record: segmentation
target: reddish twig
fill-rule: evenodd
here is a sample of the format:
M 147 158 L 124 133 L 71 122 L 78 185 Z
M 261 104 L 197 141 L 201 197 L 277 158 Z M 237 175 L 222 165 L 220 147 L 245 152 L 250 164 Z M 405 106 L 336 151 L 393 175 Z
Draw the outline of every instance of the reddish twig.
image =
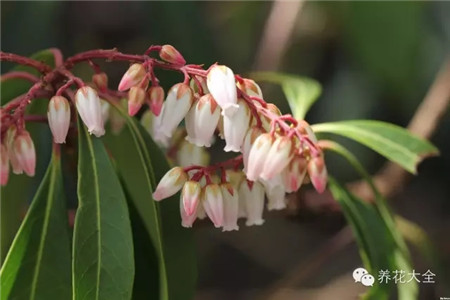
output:
M 2 77 L 1 78 L 0 81 L 2 82 L 11 79 L 24 79 L 33 83 L 35 83 L 40 80 L 39 79 L 39 78 L 27 72 L 21 71 L 12 71 L 0 76 Z
M 2 51 L 0 51 L 0 61 L 6 61 L 13 62 L 18 64 L 32 67 L 39 71 L 41 73 L 47 73 L 51 71 L 52 69 L 51 67 L 43 63 L 33 59 L 15 54 L 11 53 L 7 53 Z

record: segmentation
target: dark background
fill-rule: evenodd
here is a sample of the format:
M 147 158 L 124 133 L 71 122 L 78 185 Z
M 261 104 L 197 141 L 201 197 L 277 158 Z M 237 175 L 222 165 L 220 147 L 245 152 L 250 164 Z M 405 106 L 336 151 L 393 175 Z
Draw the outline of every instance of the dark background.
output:
M 265 25 L 274 6 L 272 2 L 86 2 L 13 2 L 1 1 L 1 51 L 29 55 L 43 48 L 58 47 L 67 56 L 89 49 L 117 47 L 121 52 L 142 53 L 150 44 L 171 44 L 181 51 L 188 62 L 209 65 L 217 61 L 242 74 L 255 70 L 277 70 L 314 78 L 323 85 L 324 92 L 307 116 L 307 121 L 313 123 L 351 119 L 376 119 L 406 126 L 426 93 L 450 49 L 450 2 L 308 2 L 302 7 L 280 57 L 266 56 L 258 60 Z M 345 224 L 339 213 L 326 210 L 314 211 L 306 208 L 267 214 L 264 226 L 247 228 L 242 224 L 240 232 L 222 233 L 206 223 L 194 228 L 198 249 L 199 272 L 198 299 L 259 299 L 266 296 L 271 299 L 351 299 L 365 290 L 353 283 L 350 273 L 361 263 L 354 243 L 335 253 L 301 278 L 295 277 L 314 255 Z M 450 123 L 447 113 L 432 139 L 443 155 L 426 160 L 419 168 L 419 175 L 410 182 L 405 189 L 391 200 L 396 212 L 424 227 L 439 251 L 441 265 L 450 270 L 450 154 Z M 349 142 L 345 142 L 372 172 L 376 172 L 385 160 L 373 152 Z M 442 276 L 434 287 L 421 285 L 421 299 L 436 299 L 441 291 L 450 285 Z M 331 157 L 328 161 L 330 173 L 343 180 L 355 179 L 356 175 Z M 278 88 L 263 86 L 266 98 L 280 106 L 285 114 L 289 108 Z M 126 67 L 122 62 L 106 66 L 112 86 L 116 85 Z M 416 267 L 423 272 L 434 267 L 429 262 L 415 254 Z M 181 78 L 162 73 L 162 82 L 169 86 Z

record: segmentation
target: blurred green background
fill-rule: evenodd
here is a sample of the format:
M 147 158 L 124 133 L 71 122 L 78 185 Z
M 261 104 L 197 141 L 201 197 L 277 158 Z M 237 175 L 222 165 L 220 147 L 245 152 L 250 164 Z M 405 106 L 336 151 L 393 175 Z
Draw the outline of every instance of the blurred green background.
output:
M 47 1 L 19 2 L 1 1 L 1 51 L 29 55 L 43 48 L 59 47 L 66 57 L 88 49 L 117 47 L 121 52 L 142 53 L 152 44 L 172 44 L 182 53 L 188 62 L 209 65 L 217 61 L 244 75 L 255 70 L 282 71 L 314 78 L 323 85 L 323 94 L 307 116 L 307 121 L 311 123 L 349 119 L 376 119 L 406 126 L 425 95 L 450 50 L 450 2 L 307 2 L 300 5 L 295 2 L 207 2 L 183 2 Z M 315 211 L 307 209 L 267 214 L 266 224 L 261 227 L 241 228 L 240 232 L 222 233 L 205 224 L 194 228 L 198 247 L 199 269 L 198 299 L 259 299 L 282 287 L 290 288 L 268 299 L 347 299 L 365 290 L 354 284 L 350 274 L 361 263 L 354 244 L 338 252 L 302 280 L 285 281 L 345 224 L 341 214 L 327 210 Z M 392 202 L 396 212 L 423 226 L 435 243 L 445 266 L 450 270 L 450 154 L 450 121 L 447 113 L 431 141 L 441 150 L 441 157 L 426 160 L 419 168 L 419 174 Z M 385 161 L 369 150 L 349 142 L 345 142 L 372 172 L 376 172 Z M 444 278 L 437 278 L 437 285 L 421 285 L 421 299 L 436 299 L 441 291 L 450 285 Z M 355 175 L 340 161 L 329 157 L 329 172 L 344 180 L 355 179 Z M 272 86 L 263 86 L 266 100 L 277 104 L 285 114 L 289 110 L 280 90 Z M 115 87 L 126 67 L 124 63 L 102 64 L 110 75 L 111 87 Z M 160 73 L 160 78 L 166 88 L 181 79 L 178 75 Z M 417 269 L 424 272 L 433 267 L 419 256 L 414 255 Z M 267 25 L 278 9 L 270 41 L 264 42 Z M 285 25 L 290 17 L 293 23 Z

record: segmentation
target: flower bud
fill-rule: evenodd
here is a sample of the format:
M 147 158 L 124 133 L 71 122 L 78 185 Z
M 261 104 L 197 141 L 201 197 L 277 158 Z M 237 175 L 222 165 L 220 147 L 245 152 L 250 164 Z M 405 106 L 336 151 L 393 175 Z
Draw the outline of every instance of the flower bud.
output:
M 271 128 L 271 124 L 272 120 L 265 116 L 262 116 L 261 119 L 262 123 L 262 127 L 268 132 L 269 132 Z M 277 106 L 271 103 L 267 103 L 267 109 L 277 116 L 281 116 L 281 113 Z M 255 122 L 257 121 L 255 120 L 254 120 Z
M 180 167 L 174 167 L 166 173 L 160 181 L 156 189 L 153 194 L 153 199 L 157 201 L 170 197 L 176 193 L 181 189 L 188 178 L 186 172 Z
M 13 125 L 8 129 L 6 137 L 6 146 L 8 155 L 12 168 L 12 172 L 15 174 L 22 174 L 23 172 L 22 166 L 20 164 L 17 158 L 16 153 L 14 149 L 14 142 L 16 138 L 16 134 L 17 130 L 15 125 Z
M 3 187 L 4 186 L 7 184 L 9 176 L 9 158 L 7 149 L 5 145 L 1 143 L 0 148 L 0 156 L 1 162 L 0 169 L 1 167 L 0 174 L 0 183 Z
M 118 89 L 120 91 L 125 91 L 129 89 L 133 86 L 138 85 L 144 78 L 146 74 L 146 70 L 142 64 L 134 63 L 136 64 L 131 65 L 124 75 L 123 76 L 119 84 Z
M 327 181 L 327 171 L 324 160 L 323 155 L 321 155 L 316 157 L 312 157 L 309 162 L 307 167 L 309 176 L 313 185 L 317 192 L 322 193 L 323 193 L 326 187 Z
M 185 121 L 187 133 L 186 140 L 200 147 L 210 147 L 212 139 L 220 117 L 220 110 L 210 93 L 201 97 L 192 107 L 186 117 Z
M 267 155 L 268 159 L 264 162 L 264 167 L 260 176 L 263 179 L 268 180 L 281 173 L 284 168 L 288 165 L 291 160 L 293 156 L 294 150 L 292 139 L 288 137 L 278 137 L 273 144 L 268 154 Z
M 198 215 L 197 211 L 195 211 L 192 215 L 188 215 L 185 210 L 183 203 L 183 197 L 181 194 L 180 199 L 180 213 L 182 221 L 182 226 L 186 228 L 191 228 Z M 198 205 L 197 210 L 202 206 L 200 205 Z
M 176 65 L 181 65 L 181 66 L 186 64 L 186 62 L 182 55 L 171 45 L 163 45 L 159 53 L 160 57 L 165 61 Z
M 70 123 L 70 106 L 68 101 L 65 97 L 61 96 L 54 96 L 49 100 L 48 110 L 47 114 L 49 126 L 52 133 L 54 142 L 60 144 L 65 142 L 67 134 L 69 129 Z
M 242 82 L 238 82 L 237 86 L 248 95 L 250 96 L 254 96 L 263 99 L 263 95 L 261 89 L 257 83 L 253 80 L 245 78 L 243 78 Z
M 229 183 L 220 184 L 220 186 L 223 198 L 223 206 L 224 210 L 223 221 L 223 231 L 229 231 L 238 230 L 239 228 L 237 224 L 238 216 L 238 193 L 236 189 Z
M 158 129 L 159 132 L 167 137 L 171 137 L 177 126 L 181 122 L 188 112 L 192 104 L 193 98 L 193 93 L 189 86 L 183 83 L 180 83 L 173 86 L 169 91 L 166 100 L 164 104 L 164 108 L 161 114 L 161 123 Z
M 219 184 L 212 183 L 205 186 L 202 194 L 203 200 L 203 205 L 206 213 L 216 228 L 222 227 L 224 217 L 223 202 L 223 198 Z
M 35 172 L 36 159 L 36 155 L 34 145 L 30 135 L 26 130 L 17 135 L 14 141 L 14 147 L 15 155 L 19 164 L 25 173 L 29 176 L 34 176 Z
M 97 73 L 92 76 L 92 81 L 94 84 L 100 91 L 105 92 L 107 88 L 108 82 L 108 78 L 106 74 L 107 73 L 102 72 L 101 73 Z
M 139 110 L 141 108 L 145 101 L 145 90 L 142 88 L 137 86 L 133 86 L 129 91 L 128 96 L 128 113 L 130 116 L 134 116 Z
M 207 85 L 210 92 L 222 110 L 222 115 L 231 117 L 236 112 L 238 108 L 237 99 L 237 95 L 235 79 L 233 71 L 227 67 L 222 65 L 216 65 L 211 68 L 207 76 Z
M 267 206 L 268 210 L 281 210 L 287 207 L 286 206 L 285 190 L 283 186 L 279 184 L 280 185 L 270 186 L 266 186 L 266 193 L 268 201 L 268 202 Z
M 248 159 L 250 152 L 252 146 L 257 137 L 261 135 L 264 132 L 258 127 L 254 126 L 248 130 L 246 135 L 244 139 L 244 142 L 242 147 L 243 163 L 244 168 L 243 171 L 246 172 L 248 165 Z
M 198 205 L 200 201 L 201 189 L 200 183 L 196 181 L 188 181 L 184 184 L 181 195 L 183 203 L 184 210 L 187 216 L 191 216 L 194 215 L 197 209 Z
M 183 140 L 177 152 L 177 164 L 183 167 L 192 166 L 192 165 L 207 166 L 210 159 L 209 154 L 203 147 L 199 147 L 188 142 L 188 141 Z
M 243 181 L 239 189 L 239 201 L 243 201 L 245 209 L 245 213 L 247 218 L 246 225 L 248 226 L 257 225 L 261 225 L 264 223 L 264 219 L 262 218 L 264 207 L 264 189 L 262 185 L 258 182 L 253 182 Z
M 164 93 L 164 89 L 160 86 L 152 86 L 148 91 L 149 105 L 151 110 L 155 116 L 159 116 L 161 112 L 163 104 L 165 94 Z
M 97 93 L 94 89 L 88 86 L 84 86 L 76 91 L 75 99 L 76 107 L 80 116 L 84 123 L 88 128 L 89 133 L 99 137 L 105 134 L 104 125 L 102 114 L 101 103 Z
M 273 137 L 269 133 L 265 133 L 258 136 L 250 150 L 248 161 L 248 166 L 246 171 L 247 171 L 246 175 L 249 180 L 256 181 L 260 176 L 263 170 L 265 162 L 268 158 L 268 154 L 270 150 L 273 143 Z
M 249 127 L 251 114 L 250 110 L 246 104 L 242 99 L 239 99 L 239 106 L 237 110 L 233 116 L 229 116 L 225 115 L 223 117 L 224 135 L 226 144 L 224 151 L 229 152 L 229 151 L 240 152 L 244 139 Z
M 304 157 L 300 156 L 295 156 L 292 160 L 290 164 L 286 167 L 282 173 L 283 184 L 287 192 L 289 193 L 297 191 L 300 187 L 303 181 L 306 174 L 307 168 L 307 161 Z

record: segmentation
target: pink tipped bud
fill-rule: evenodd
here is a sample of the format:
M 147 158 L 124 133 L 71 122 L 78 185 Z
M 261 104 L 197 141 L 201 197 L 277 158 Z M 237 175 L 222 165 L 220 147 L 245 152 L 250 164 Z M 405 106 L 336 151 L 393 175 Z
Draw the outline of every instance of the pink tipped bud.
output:
M 239 106 L 237 103 L 237 93 L 235 79 L 233 71 L 227 67 L 222 65 L 217 65 L 211 68 L 207 76 L 207 86 L 210 92 L 222 110 L 222 115 L 232 117 L 237 110 Z
M 254 96 L 262 99 L 263 97 L 263 95 L 261 89 L 257 83 L 253 80 L 245 78 L 244 77 L 242 82 L 238 82 L 237 86 L 248 95 L 250 96 Z
M 244 168 L 244 172 L 246 172 L 248 165 L 248 159 L 252 145 L 253 145 L 257 137 L 263 133 L 261 129 L 259 127 L 253 126 L 253 127 L 249 129 L 244 139 L 244 142 L 242 146 L 243 162 Z
M 118 89 L 120 91 L 125 91 L 129 89 L 133 86 L 135 86 L 139 84 L 144 78 L 146 74 L 146 71 L 142 64 L 140 64 L 136 63 L 136 64 L 131 65 L 124 75 L 123 76 L 119 84 Z
M 236 189 L 229 183 L 225 183 L 220 185 L 221 190 L 223 199 L 224 217 L 223 222 L 223 231 L 230 231 L 237 230 L 240 228 L 237 224 L 239 207 L 238 198 L 238 193 Z
M 213 223 L 216 228 L 222 227 L 223 223 L 224 212 L 223 205 L 223 198 L 219 184 L 209 184 L 205 186 L 202 194 L 203 200 L 203 205 L 206 213 Z
M 194 98 L 193 93 L 189 86 L 183 83 L 180 83 L 173 86 L 169 91 L 161 115 L 161 121 L 157 130 L 163 135 L 167 137 L 171 137 L 176 128 L 186 115 L 191 107 Z
M 233 116 L 224 115 L 223 117 L 224 139 L 225 137 L 226 145 L 224 151 L 228 152 L 231 151 L 237 152 L 241 152 L 244 139 L 249 127 L 251 115 L 250 110 L 245 102 L 241 99 L 239 99 L 239 107 Z
M 36 155 L 34 145 L 30 135 L 26 130 L 17 135 L 14 141 L 14 149 L 17 160 L 24 172 L 29 176 L 34 176 L 35 172 L 36 159 Z
M 312 157 L 308 164 L 308 168 L 307 166 L 309 176 L 313 185 L 317 192 L 322 193 L 323 193 L 326 187 L 327 181 L 327 171 L 324 160 L 323 155 L 316 157 Z
M 163 45 L 159 53 L 160 57 L 165 61 L 176 65 L 184 65 L 187 63 L 186 62 L 182 55 L 171 45 Z
M 247 226 L 258 225 L 262 225 L 264 222 L 263 216 L 264 206 L 264 188 L 259 182 L 255 182 L 243 181 L 239 189 L 239 201 L 242 201 L 244 205 L 243 206 L 245 209 L 245 214 L 247 218 L 246 224 Z
M 132 86 L 128 94 L 128 112 L 130 116 L 134 116 L 139 110 L 142 106 L 145 101 L 145 91 L 143 88 L 136 86 L 133 87 Z
M 191 228 L 198 215 L 200 219 L 199 212 L 200 208 L 202 208 L 202 205 L 198 205 L 196 209 L 192 215 L 188 215 L 185 210 L 183 202 L 183 195 L 181 195 L 180 198 L 180 213 L 182 221 L 182 226 L 186 228 Z M 204 215 L 204 210 L 203 213 Z
M 106 73 L 102 72 L 103 73 L 98 73 L 93 75 L 92 77 L 92 81 L 99 90 L 103 92 L 106 91 L 108 84 L 108 78 Z
M 196 212 L 198 205 L 200 201 L 201 189 L 200 183 L 196 181 L 187 181 L 184 185 L 181 193 L 182 197 L 183 204 L 184 210 L 187 216 L 192 216 Z
M 217 104 L 211 95 L 208 94 L 201 97 L 192 107 L 188 113 L 185 120 L 187 135 L 186 140 L 200 147 L 210 147 L 212 139 L 220 117 L 220 110 Z
M 173 195 L 179 191 L 184 185 L 188 178 L 186 172 L 180 167 L 174 167 L 166 173 L 160 181 L 156 189 L 153 194 L 153 199 L 157 201 L 167 198 Z
M 1 167 L 0 174 L 0 184 L 3 186 L 7 184 L 9 176 L 9 158 L 7 149 L 5 145 L 1 144 L 0 149 L 0 156 L 1 162 L 0 169 Z
M 264 165 L 268 158 L 268 154 L 272 146 L 273 142 L 273 138 L 269 133 L 264 133 L 259 136 L 255 141 L 251 149 L 249 154 L 247 171 L 246 175 L 249 180 L 255 181 L 259 179 L 263 171 Z
M 164 90 L 161 86 L 152 86 L 148 91 L 148 95 L 150 104 L 150 108 L 153 113 L 155 116 L 159 116 L 161 112 L 165 95 Z
M 307 169 L 307 161 L 304 157 L 300 156 L 295 156 L 292 161 L 285 169 L 282 173 L 282 177 L 283 183 L 285 188 L 288 193 L 294 192 L 298 190 L 303 182 Z
M 65 97 L 59 96 L 54 96 L 49 100 L 48 110 L 47 114 L 49 126 L 53 135 L 54 142 L 60 144 L 65 142 L 67 134 L 69 129 L 70 123 L 70 106 L 68 101 Z
M 89 133 L 99 137 L 105 134 L 104 123 L 102 115 L 102 109 L 100 100 L 96 91 L 92 88 L 88 86 L 84 86 L 76 91 L 75 99 L 76 107 L 80 116 L 84 123 L 88 128 Z
M 14 142 L 16 138 L 17 129 L 15 125 L 13 125 L 8 129 L 6 137 L 6 146 L 8 155 L 12 168 L 12 172 L 15 174 L 21 174 L 23 173 L 23 169 L 18 160 L 14 148 Z
M 293 156 L 294 150 L 292 139 L 288 137 L 278 137 L 273 144 L 267 156 L 269 158 L 265 161 L 263 170 L 260 176 L 263 179 L 268 180 L 281 173 L 285 167 L 289 164 Z

